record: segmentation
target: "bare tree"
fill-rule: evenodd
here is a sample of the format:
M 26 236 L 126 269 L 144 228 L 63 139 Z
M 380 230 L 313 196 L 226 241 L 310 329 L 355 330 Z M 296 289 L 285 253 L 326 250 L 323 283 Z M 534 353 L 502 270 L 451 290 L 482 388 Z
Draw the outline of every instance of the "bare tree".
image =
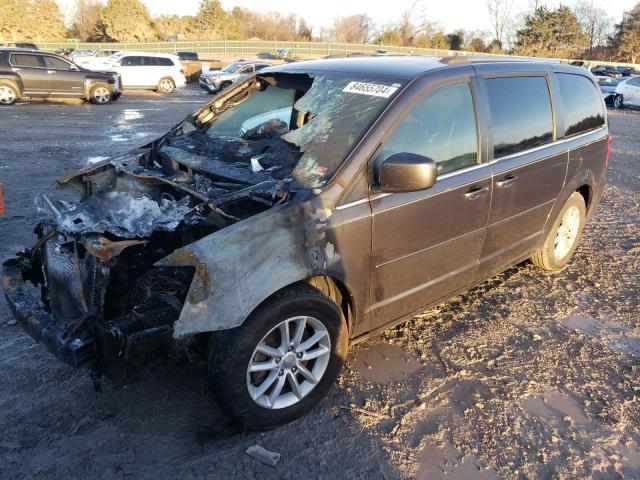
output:
M 511 20 L 511 12 L 513 4 L 513 0 L 487 0 L 486 4 L 492 28 L 493 39 L 501 48 L 505 38 L 505 33 Z
M 334 21 L 333 27 L 331 31 L 331 36 L 335 41 L 347 43 L 365 43 L 370 40 L 373 28 L 372 20 L 365 14 L 358 14 L 344 17 L 337 17 Z
M 594 0 L 578 0 L 575 4 L 573 10 L 589 39 L 589 54 L 592 55 L 594 47 L 606 44 L 607 39 L 613 28 L 613 21 L 611 17 L 607 15 L 605 10 L 596 6 Z
M 75 5 L 75 9 L 71 16 L 71 32 L 77 37 L 85 41 L 92 40 L 97 34 L 97 25 L 103 5 L 97 0 L 76 0 Z
M 402 40 L 402 46 L 413 45 L 414 39 L 422 34 L 430 34 L 434 33 L 435 27 L 435 23 L 428 20 L 425 6 L 422 0 L 414 0 L 410 8 L 402 13 L 399 26 L 398 31 Z

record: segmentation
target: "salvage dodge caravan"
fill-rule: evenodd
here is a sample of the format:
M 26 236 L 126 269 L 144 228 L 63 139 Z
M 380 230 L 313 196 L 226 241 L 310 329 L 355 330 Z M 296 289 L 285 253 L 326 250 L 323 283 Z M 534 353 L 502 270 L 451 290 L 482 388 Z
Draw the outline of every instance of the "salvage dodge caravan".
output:
M 74 366 L 88 366 L 94 376 L 122 380 L 153 358 L 167 353 L 206 360 L 212 393 L 225 410 L 250 428 L 270 428 L 292 420 L 311 409 L 329 390 L 344 364 L 349 344 L 399 322 L 526 259 L 545 270 L 561 270 L 571 258 L 602 193 L 610 146 L 605 107 L 593 75 L 581 68 L 535 61 L 380 57 L 324 60 L 287 64 L 262 70 L 225 90 L 161 138 L 141 148 L 91 166 L 56 181 L 60 191 L 37 196 L 36 244 L 4 263 L 4 291 L 15 316 L 26 331 L 62 360 Z

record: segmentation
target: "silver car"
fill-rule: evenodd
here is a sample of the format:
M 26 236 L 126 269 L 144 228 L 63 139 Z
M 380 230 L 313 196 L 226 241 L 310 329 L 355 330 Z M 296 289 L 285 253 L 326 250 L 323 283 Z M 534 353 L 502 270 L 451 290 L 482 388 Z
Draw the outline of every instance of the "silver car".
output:
M 241 60 L 228 65 L 222 69 L 203 72 L 199 79 L 199 83 L 200 87 L 206 90 L 210 93 L 215 93 L 223 90 L 236 81 L 272 65 L 267 63 L 260 63 Z

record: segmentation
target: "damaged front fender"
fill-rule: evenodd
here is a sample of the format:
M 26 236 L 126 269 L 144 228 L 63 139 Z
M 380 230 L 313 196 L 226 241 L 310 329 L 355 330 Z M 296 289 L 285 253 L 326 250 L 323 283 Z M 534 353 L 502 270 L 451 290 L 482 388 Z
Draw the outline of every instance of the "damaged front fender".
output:
M 327 212 L 310 200 L 273 208 L 255 216 L 249 220 L 237 223 L 178 250 L 158 262 L 157 266 L 190 266 L 195 268 L 195 275 L 179 318 L 174 325 L 174 338 L 179 338 L 192 334 L 233 328 L 241 325 L 256 307 L 274 293 L 294 283 L 322 273 L 329 266 L 340 261 L 340 256 L 331 243 L 326 240 L 324 230 L 327 219 Z

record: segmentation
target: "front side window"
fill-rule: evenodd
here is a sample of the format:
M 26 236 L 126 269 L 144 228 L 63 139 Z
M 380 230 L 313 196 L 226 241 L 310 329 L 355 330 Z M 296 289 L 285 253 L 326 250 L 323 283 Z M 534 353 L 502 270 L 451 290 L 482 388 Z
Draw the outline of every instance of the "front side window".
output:
M 546 78 L 542 76 L 521 76 L 519 77 L 504 77 L 487 79 L 486 84 L 489 100 L 491 115 L 491 129 L 493 133 L 494 158 L 510 155 L 536 147 L 551 142 L 553 137 L 553 119 L 549 91 Z
M 46 67 L 50 69 L 61 70 L 70 70 L 70 65 L 63 60 L 53 57 L 47 56 L 43 57 Z
M 141 61 L 142 57 L 129 56 L 122 59 L 122 66 L 130 67 L 135 66 L 141 66 L 142 62 Z
M 436 162 L 438 175 L 440 175 L 471 166 L 477 163 L 477 153 L 478 149 L 476 120 L 473 99 L 469 84 L 465 82 L 440 88 L 428 94 L 413 107 L 383 147 L 381 158 L 385 159 L 396 153 L 412 153 L 431 158 Z
M 569 136 L 585 132 L 604 125 L 604 111 L 601 99 L 601 94 L 590 80 L 583 76 L 571 74 L 556 74 L 558 81 L 563 104 L 563 109 L 565 117 L 565 135 Z
M 20 54 L 11 54 L 11 65 L 18 67 L 43 67 L 40 63 L 38 55 Z

